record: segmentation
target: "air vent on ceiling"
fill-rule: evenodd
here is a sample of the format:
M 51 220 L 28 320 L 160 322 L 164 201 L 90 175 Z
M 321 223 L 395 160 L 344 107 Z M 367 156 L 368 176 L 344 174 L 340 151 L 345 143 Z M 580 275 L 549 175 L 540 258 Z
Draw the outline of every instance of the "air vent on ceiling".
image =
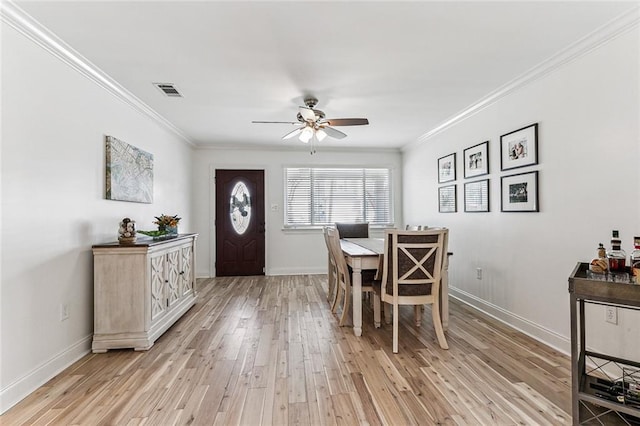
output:
M 172 97 L 182 97 L 181 93 L 177 90 L 173 84 L 169 83 L 152 83 L 167 96 Z

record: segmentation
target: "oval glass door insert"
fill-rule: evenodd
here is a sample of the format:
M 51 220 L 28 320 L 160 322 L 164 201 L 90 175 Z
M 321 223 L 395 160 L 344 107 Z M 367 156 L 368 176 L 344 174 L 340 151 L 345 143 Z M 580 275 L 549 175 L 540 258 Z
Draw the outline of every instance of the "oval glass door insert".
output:
M 244 182 L 240 181 L 233 188 L 231 192 L 230 207 L 230 214 L 232 225 L 237 234 L 243 234 L 247 229 L 251 219 L 251 195 L 249 192 L 247 187 Z

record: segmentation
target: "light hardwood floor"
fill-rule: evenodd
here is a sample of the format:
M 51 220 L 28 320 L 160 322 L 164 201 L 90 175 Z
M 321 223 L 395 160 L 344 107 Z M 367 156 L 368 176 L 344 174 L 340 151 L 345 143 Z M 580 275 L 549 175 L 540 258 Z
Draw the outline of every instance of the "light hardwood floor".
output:
M 400 352 L 395 356 L 391 350 L 391 326 L 374 329 L 371 308 L 365 307 L 363 337 L 355 337 L 351 327 L 339 327 L 326 302 L 326 275 L 220 278 L 199 281 L 198 303 L 146 352 L 119 350 L 85 356 L 0 417 L 0 425 L 88 424 L 149 425 L 194 424 L 246 425 L 327 424 L 384 424 L 557 425 L 570 423 L 570 364 L 567 357 L 453 300 L 448 335 L 449 351 L 439 349 L 427 309 L 421 329 L 413 326 L 413 307 L 401 307 Z

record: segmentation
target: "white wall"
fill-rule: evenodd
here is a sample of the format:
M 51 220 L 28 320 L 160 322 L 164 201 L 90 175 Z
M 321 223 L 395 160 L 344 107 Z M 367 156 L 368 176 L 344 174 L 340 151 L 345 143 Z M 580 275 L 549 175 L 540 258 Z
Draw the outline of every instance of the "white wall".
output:
M 523 330 L 565 351 L 569 348 L 569 300 L 567 279 L 578 261 L 589 261 L 596 256 L 597 243 L 602 242 L 608 247 L 612 229 L 619 229 L 625 249 L 631 250 L 633 235 L 640 235 L 640 144 L 639 35 L 637 27 L 563 66 L 550 74 L 519 89 L 478 113 L 405 152 L 403 158 L 403 180 L 404 218 L 407 223 L 425 223 L 450 227 L 452 256 L 450 270 L 452 293 Z M 489 139 L 491 212 L 487 213 L 463 213 L 463 178 L 461 157 L 464 149 Z M 535 122 L 539 122 L 539 165 L 505 172 L 500 171 L 500 135 Z M 500 177 L 530 170 L 539 170 L 540 213 L 500 213 Z M 603 335 L 600 341 L 588 343 L 596 346 L 614 348 L 622 355 L 635 358 L 640 351 L 640 332 L 638 317 L 623 315 L 618 326 L 605 324 L 602 308 L 592 314 L 593 330 Z M 438 214 L 437 159 L 453 152 L 458 155 L 458 213 Z M 477 267 L 483 268 L 483 280 L 476 279 Z
M 0 412 L 5 410 L 89 350 L 93 323 L 92 244 L 116 240 L 119 221 L 125 216 L 136 220 L 139 229 L 153 229 L 153 216 L 163 213 L 182 215 L 181 231 L 190 231 L 192 221 L 190 184 L 192 153 L 191 147 L 164 128 L 71 68 L 12 28 L 2 25 L 2 168 L 1 172 L 2 194 L 1 325 Z M 104 200 L 105 177 L 105 135 L 112 135 L 154 155 L 154 204 L 143 204 Z M 59 319 L 59 306 L 68 302 L 71 317 L 62 323 Z
M 326 273 L 326 249 L 321 230 L 283 230 L 284 220 L 283 202 L 284 198 L 284 188 L 283 171 L 286 166 L 330 166 L 339 165 L 360 167 L 377 166 L 391 167 L 396 210 L 395 214 L 396 224 L 402 219 L 401 200 L 401 154 L 396 151 L 353 152 L 345 151 L 332 151 L 319 146 L 316 154 L 312 155 L 302 147 L 292 147 L 290 142 L 285 149 L 279 150 L 233 150 L 199 149 L 196 153 L 194 163 L 194 208 L 195 228 L 200 235 L 198 242 L 197 272 L 198 276 L 213 276 L 215 272 L 213 265 L 215 258 L 215 229 L 213 225 L 215 214 L 215 188 L 213 181 L 216 169 L 235 169 L 240 168 L 265 170 L 266 246 L 266 275 L 317 273 Z M 273 203 L 279 207 L 277 211 L 270 210 Z

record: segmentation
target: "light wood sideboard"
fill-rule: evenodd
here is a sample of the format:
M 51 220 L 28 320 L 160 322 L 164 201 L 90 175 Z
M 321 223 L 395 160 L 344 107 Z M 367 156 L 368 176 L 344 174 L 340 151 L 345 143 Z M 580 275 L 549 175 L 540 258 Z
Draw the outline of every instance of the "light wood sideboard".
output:
M 159 241 L 144 239 L 130 245 L 121 245 L 117 242 L 93 245 L 94 267 L 94 331 L 92 349 L 93 353 L 102 353 L 110 349 L 129 348 L 136 350 L 148 350 L 161 335 L 194 305 L 196 297 L 195 276 L 195 255 L 197 234 L 182 234 L 174 238 Z

